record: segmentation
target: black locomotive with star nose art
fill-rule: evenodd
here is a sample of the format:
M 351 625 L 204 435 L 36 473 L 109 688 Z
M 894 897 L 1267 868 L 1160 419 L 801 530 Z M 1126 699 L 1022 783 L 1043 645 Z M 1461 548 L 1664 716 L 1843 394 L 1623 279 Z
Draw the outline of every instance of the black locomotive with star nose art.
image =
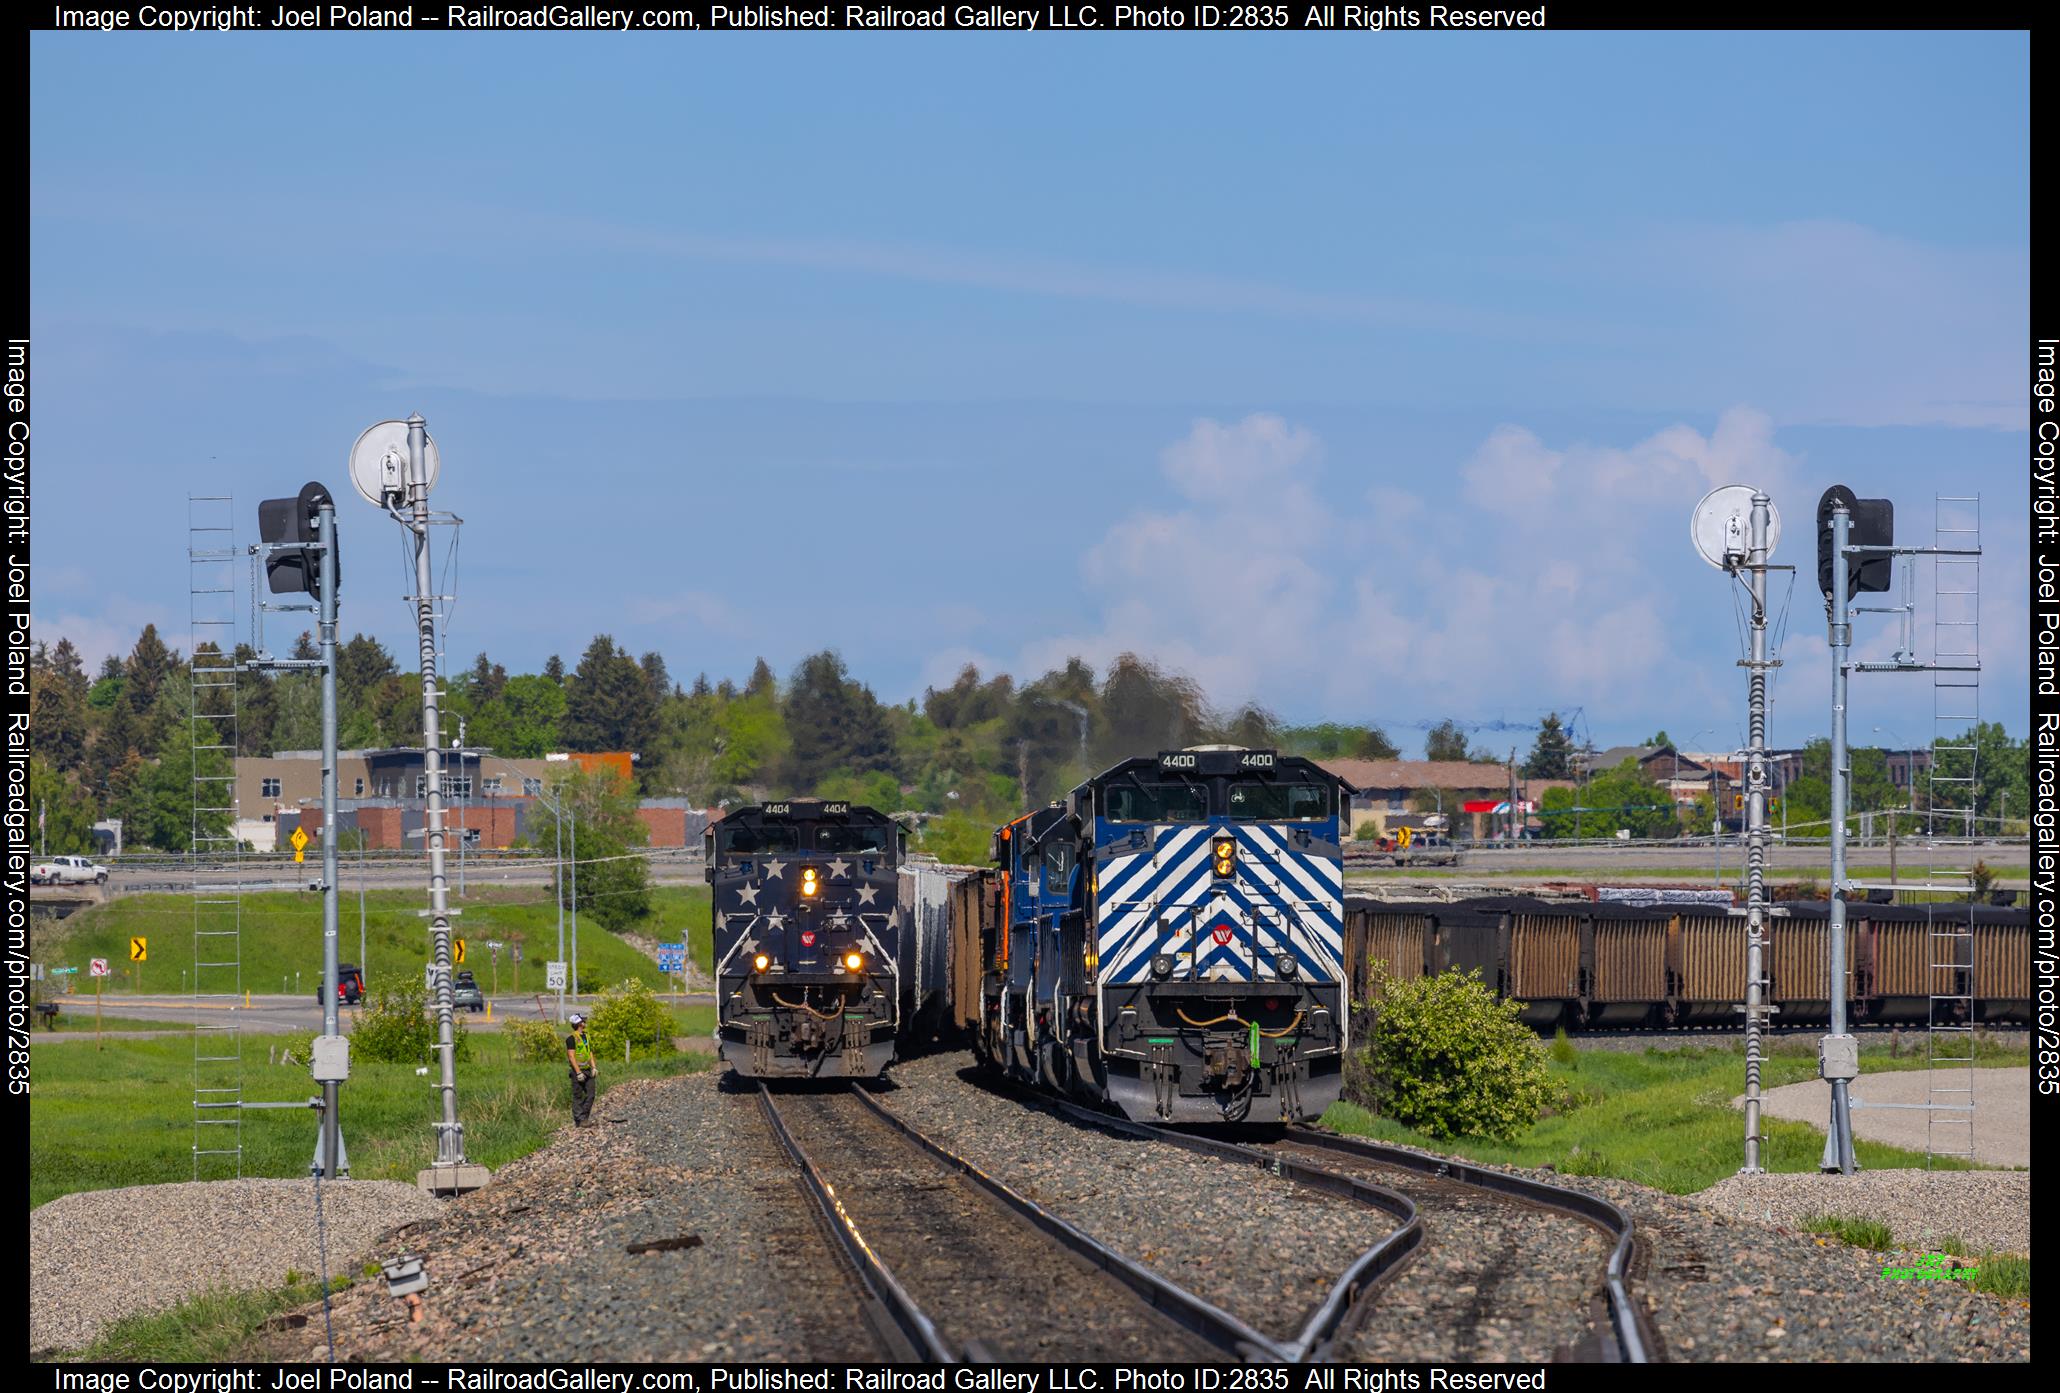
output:
M 737 808 L 711 826 L 705 836 L 706 874 L 713 887 L 713 935 L 718 993 L 718 1039 L 722 1057 L 739 1075 L 757 1078 L 877 1078 L 893 1059 L 901 1009 L 897 877 L 906 839 L 898 823 L 873 809 L 841 802 L 798 799 Z

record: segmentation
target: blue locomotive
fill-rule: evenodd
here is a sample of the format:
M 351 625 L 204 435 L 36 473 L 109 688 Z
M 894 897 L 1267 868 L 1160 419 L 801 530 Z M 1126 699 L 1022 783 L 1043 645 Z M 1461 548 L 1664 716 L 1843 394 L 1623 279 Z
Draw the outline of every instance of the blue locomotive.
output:
M 1020 817 L 997 831 L 992 848 L 999 872 L 964 897 L 958 952 L 979 956 L 979 1001 L 959 1007 L 983 1060 L 1023 1081 L 1112 1102 L 1134 1119 L 1188 1122 L 1297 1121 L 1318 1116 L 1339 1096 L 1347 1039 L 1340 837 L 1351 787 L 1309 759 L 1233 747 L 1203 747 L 1127 760 L 1075 788 L 1065 801 Z
M 741 1075 L 761 1078 L 876 1077 L 892 1062 L 901 1010 L 899 986 L 901 919 L 896 896 L 905 838 L 898 823 L 873 809 L 842 802 L 800 799 L 738 807 L 705 833 L 706 875 L 711 884 L 719 1048 L 724 1061 Z

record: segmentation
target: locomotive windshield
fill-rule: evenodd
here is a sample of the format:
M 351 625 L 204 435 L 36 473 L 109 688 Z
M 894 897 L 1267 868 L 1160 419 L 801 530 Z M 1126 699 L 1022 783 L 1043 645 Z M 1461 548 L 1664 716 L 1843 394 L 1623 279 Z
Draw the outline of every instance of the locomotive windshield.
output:
M 1275 784 L 1235 783 L 1229 788 L 1228 807 L 1230 815 L 1237 818 L 1270 821 L 1293 820 L 1323 820 L 1334 813 L 1335 791 L 1323 785 L 1304 783 Z
M 813 848 L 819 851 L 837 853 L 884 853 L 892 849 L 896 828 L 890 827 L 827 823 L 813 829 Z
M 1115 822 L 1173 823 L 1206 821 L 1209 813 L 1207 789 L 1193 784 L 1132 784 L 1113 784 L 1106 789 L 1106 817 Z
M 791 825 L 770 824 L 756 826 L 740 823 L 733 826 L 726 823 L 718 826 L 718 851 L 725 855 L 744 855 L 798 851 L 800 847 L 799 829 Z

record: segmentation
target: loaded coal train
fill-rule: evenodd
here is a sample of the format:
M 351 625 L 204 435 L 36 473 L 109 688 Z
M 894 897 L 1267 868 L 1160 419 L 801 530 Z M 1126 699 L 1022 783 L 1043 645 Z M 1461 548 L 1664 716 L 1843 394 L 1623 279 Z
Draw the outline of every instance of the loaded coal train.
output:
M 1500 996 L 1524 1002 L 1524 1020 L 1540 1029 L 1728 1026 L 1741 1023 L 1747 945 L 1744 919 L 1722 905 L 1636 905 L 1498 897 L 1442 903 L 1392 903 L 1356 898 L 1347 903 L 1346 933 L 1353 999 L 1369 999 L 1377 971 L 1405 980 L 1450 969 L 1476 972 Z M 1926 1024 L 1936 998 L 1970 1008 L 1976 1024 L 2021 1024 L 2030 1021 L 2030 928 L 2027 910 L 1943 903 L 1905 906 L 1848 903 L 1845 953 L 1848 1017 L 1859 1024 Z M 1781 903 L 1766 921 L 1764 972 L 1776 1027 L 1822 1025 L 1829 1020 L 1828 902 Z
M 801 799 L 735 810 L 707 834 L 719 992 L 718 1040 L 724 1060 L 746 1077 L 875 1078 L 895 1059 L 944 1038 L 968 1040 L 984 1064 L 1028 1084 L 1112 1103 L 1134 1119 L 1191 1122 L 1313 1119 L 1338 1097 L 1354 1002 L 1370 999 L 1378 972 L 1405 979 L 1454 968 L 1476 972 L 1498 995 L 1524 1002 L 1524 1020 L 1542 1029 L 1726 1027 L 1738 1023 L 1745 969 L 1745 922 L 1722 905 L 1638 905 L 1496 897 L 1447 902 L 1386 902 L 1343 895 L 1340 844 L 1347 785 L 1309 760 L 1219 746 L 1127 760 L 995 832 L 989 869 L 906 862 L 903 833 L 885 814 L 848 804 Z M 2016 908 L 1850 904 L 1846 954 L 1851 1019 L 1864 1024 L 1924 1024 L 1936 998 L 1968 998 L 1976 1024 L 2029 1021 L 2029 914 Z M 1781 904 L 1767 923 L 1766 983 L 1777 1029 L 1828 1020 L 1827 904 Z

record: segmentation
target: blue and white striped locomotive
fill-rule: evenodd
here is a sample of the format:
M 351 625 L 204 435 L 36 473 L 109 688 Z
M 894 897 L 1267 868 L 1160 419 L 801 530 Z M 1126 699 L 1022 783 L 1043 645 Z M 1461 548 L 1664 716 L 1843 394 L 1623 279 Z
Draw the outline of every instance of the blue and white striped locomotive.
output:
M 897 901 L 904 835 L 896 822 L 873 809 L 841 802 L 797 799 L 738 808 L 710 827 L 705 837 L 706 874 L 711 884 L 720 1054 L 743 1077 L 878 1077 L 894 1057 L 900 1015 L 901 919 Z
M 1027 1082 L 1113 1102 L 1134 1119 L 1191 1122 L 1302 1120 L 1317 1116 L 1339 1096 L 1347 1038 L 1340 833 L 1350 786 L 1310 760 L 1233 747 L 1202 747 L 1127 760 L 1077 787 L 1064 802 L 1026 815 L 997 830 L 992 851 L 1000 869 L 979 915 L 981 976 L 976 1045 L 984 1060 Z

